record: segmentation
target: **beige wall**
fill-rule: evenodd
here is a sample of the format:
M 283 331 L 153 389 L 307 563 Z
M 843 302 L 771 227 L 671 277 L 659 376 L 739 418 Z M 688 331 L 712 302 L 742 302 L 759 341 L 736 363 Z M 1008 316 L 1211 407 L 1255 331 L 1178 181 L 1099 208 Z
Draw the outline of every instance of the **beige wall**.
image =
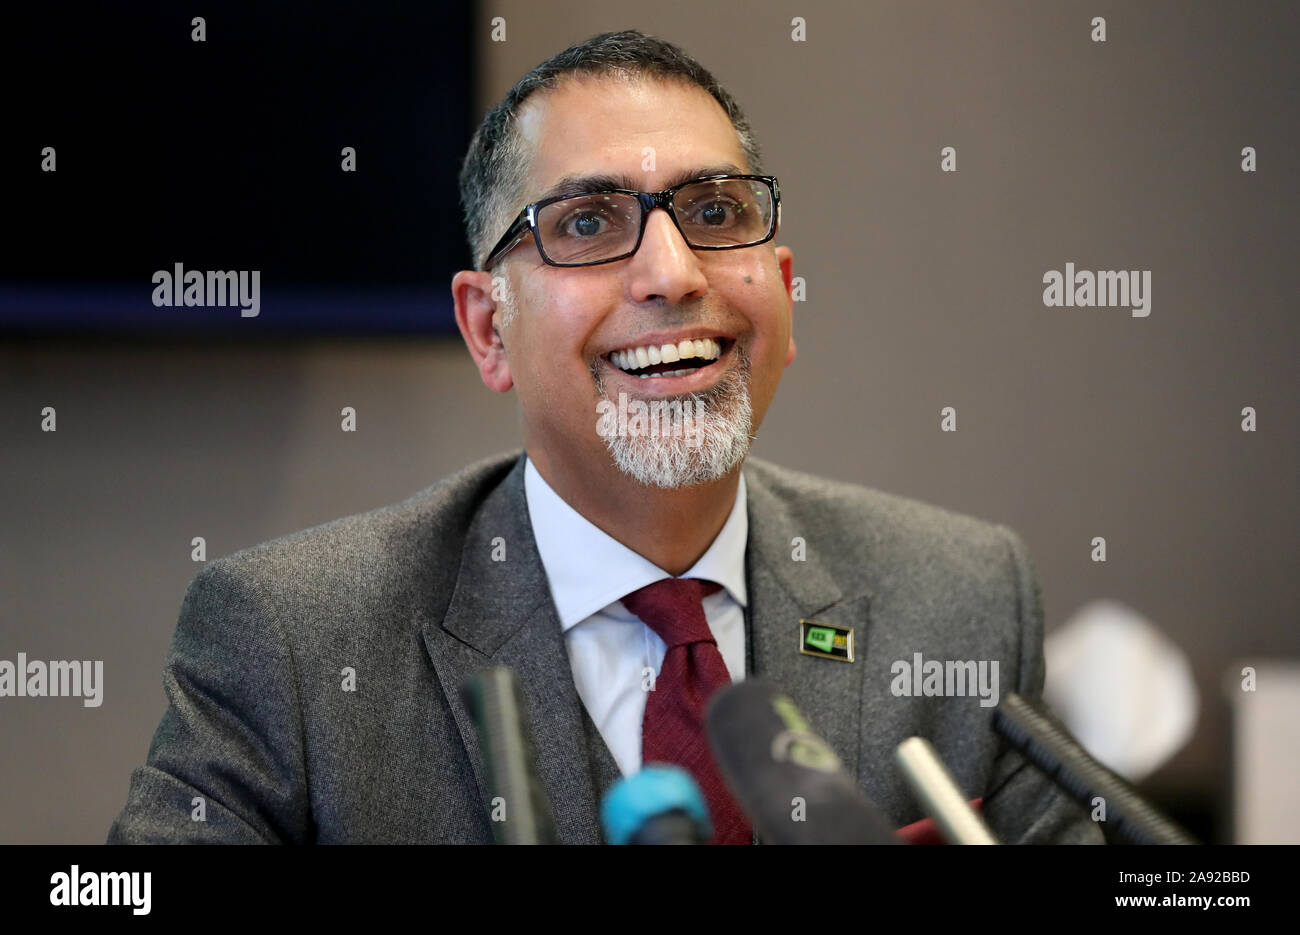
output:
M 1295 5 L 1120 4 L 491 2 L 481 15 L 507 17 L 507 43 L 481 43 L 483 110 L 529 67 L 570 43 L 603 30 L 637 27 L 677 41 L 708 66 L 745 106 L 784 193 L 784 230 L 809 299 L 795 308 L 799 352 L 764 426 L 755 453 L 794 467 L 889 490 L 1011 525 L 1025 536 L 1041 574 L 1050 628 L 1095 596 L 1119 598 L 1155 621 L 1190 654 L 1205 704 L 1197 738 L 1153 783 L 1166 797 L 1218 795 L 1225 781 L 1228 738 L 1219 677 L 1232 659 L 1298 654 L 1295 263 L 1297 184 Z M 478 457 L 516 444 L 514 401 L 485 390 L 459 344 L 411 341 L 251 348 L 8 345 L 1 350 L 0 657 L 103 658 L 107 681 L 104 706 L 85 710 L 70 700 L 0 700 L 0 842 L 102 841 L 165 705 L 159 669 L 193 565 L 189 539 L 205 535 L 210 558 L 338 516 L 398 500 Z M 1152 314 L 1135 319 L 1122 309 L 1044 308 L 1041 275 L 1070 261 L 1089 269 L 1151 269 Z M 36 431 L 41 406 L 58 406 L 57 435 Z M 359 432 L 341 434 L 337 414 L 347 404 L 359 410 Z M 939 172 L 939 149 L 957 147 L 958 172 Z M 958 408 L 958 432 L 939 432 L 941 407 Z M 1260 172 L 1239 171 L 1244 145 L 1258 148 Z M 1108 42 L 1089 41 L 1092 16 L 1108 17 Z M 1092 536 L 1108 539 L 1106 564 L 1088 560 Z M 1239 431 L 1241 407 L 1258 409 L 1259 431 Z M 793 15 L 807 18 L 808 42 L 789 41 Z

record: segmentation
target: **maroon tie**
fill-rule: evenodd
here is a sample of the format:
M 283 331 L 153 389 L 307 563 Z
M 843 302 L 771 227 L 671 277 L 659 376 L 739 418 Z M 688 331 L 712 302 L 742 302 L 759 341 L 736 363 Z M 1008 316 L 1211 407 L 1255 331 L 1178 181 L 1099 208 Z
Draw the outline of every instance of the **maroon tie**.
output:
M 730 683 L 730 676 L 707 622 L 702 605 L 702 596 L 720 590 L 720 585 L 698 579 L 670 578 L 648 585 L 623 598 L 624 605 L 662 638 L 668 648 L 653 691 L 648 693 L 643 726 L 642 765 L 658 762 L 675 764 L 691 772 L 707 801 L 714 827 L 713 844 L 752 844 L 752 829 L 744 813 L 736 803 L 717 768 L 708 743 L 705 728 L 705 706 L 714 692 Z

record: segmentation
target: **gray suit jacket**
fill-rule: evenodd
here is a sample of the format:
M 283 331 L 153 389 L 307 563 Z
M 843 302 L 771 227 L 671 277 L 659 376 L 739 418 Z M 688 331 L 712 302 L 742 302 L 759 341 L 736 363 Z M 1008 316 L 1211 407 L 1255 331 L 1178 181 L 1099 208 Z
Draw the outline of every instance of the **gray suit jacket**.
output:
M 170 702 L 143 765 L 133 772 L 126 805 L 109 832 L 109 842 L 488 843 L 492 838 L 475 732 L 457 689 L 470 674 L 495 664 L 517 671 L 528 703 L 541 774 L 563 842 L 599 843 L 599 796 L 620 773 L 575 690 L 561 630 L 527 516 L 522 455 L 515 453 L 480 462 L 398 504 L 324 524 L 213 561 L 196 576 L 184 599 L 163 679 Z M 1037 696 L 1043 683 L 1042 616 L 1037 587 L 1023 544 L 1010 530 L 870 489 L 818 479 L 751 458 L 745 463 L 750 534 L 746 551 L 748 672 L 782 687 L 837 752 L 869 798 L 899 827 L 923 817 L 891 761 L 895 745 L 915 733 L 931 739 L 969 797 L 983 796 L 991 829 L 1006 842 L 1102 842 L 1097 826 L 1015 753 L 1005 752 L 978 697 L 905 697 L 891 692 L 895 660 L 998 660 L 1001 690 Z M 801 617 L 855 627 L 858 660 L 850 664 L 797 653 Z M 793 560 L 795 536 L 807 542 L 804 561 Z

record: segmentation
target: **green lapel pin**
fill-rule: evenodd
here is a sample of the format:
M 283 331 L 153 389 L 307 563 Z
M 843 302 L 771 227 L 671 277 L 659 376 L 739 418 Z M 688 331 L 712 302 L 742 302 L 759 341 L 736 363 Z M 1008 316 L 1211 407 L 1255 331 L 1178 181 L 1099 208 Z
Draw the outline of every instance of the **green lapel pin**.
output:
M 799 650 L 802 654 L 848 662 L 854 662 L 854 653 L 853 628 L 817 621 L 800 619 L 800 639 Z

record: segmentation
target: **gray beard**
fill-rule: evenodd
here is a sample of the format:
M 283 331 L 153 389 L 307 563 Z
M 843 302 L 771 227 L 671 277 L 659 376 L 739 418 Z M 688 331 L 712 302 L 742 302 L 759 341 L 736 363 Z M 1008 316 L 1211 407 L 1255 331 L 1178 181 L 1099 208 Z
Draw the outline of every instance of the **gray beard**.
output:
M 709 390 L 669 398 L 682 401 L 683 409 L 689 400 L 695 408 L 698 445 L 685 436 L 610 434 L 603 438 L 616 466 L 622 473 L 644 485 L 668 489 L 677 489 L 718 481 L 742 462 L 747 455 L 752 439 L 752 408 L 748 388 L 751 362 L 737 343 L 737 365 Z M 601 400 L 615 404 L 607 395 L 599 362 L 593 362 L 591 370 Z

